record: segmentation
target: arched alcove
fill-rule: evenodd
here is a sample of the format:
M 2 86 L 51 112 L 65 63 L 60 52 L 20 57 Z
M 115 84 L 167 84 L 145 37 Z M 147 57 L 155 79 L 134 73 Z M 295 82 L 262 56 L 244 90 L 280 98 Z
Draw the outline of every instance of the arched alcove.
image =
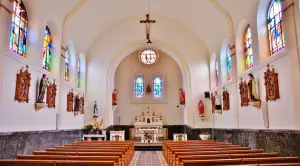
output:
M 183 124 L 184 122 L 182 108 L 177 106 L 179 103 L 179 88 L 182 88 L 183 78 L 179 67 L 175 60 L 164 52 L 156 48 L 157 49 L 149 48 L 155 51 L 158 58 L 155 63 L 151 65 L 144 64 L 139 60 L 140 52 L 145 49 L 139 49 L 131 53 L 122 59 L 115 72 L 114 79 L 114 88 L 118 89 L 118 106 L 113 115 L 114 125 L 131 125 L 135 116 L 140 116 L 142 111 L 146 113 L 148 110 L 148 106 L 150 112 L 154 111 L 157 117 L 162 116 L 165 125 L 170 125 Z M 158 75 L 162 77 L 162 98 L 153 98 L 154 87 L 153 84 L 153 78 Z M 137 97 L 135 91 L 135 82 L 136 78 L 143 78 L 142 88 L 143 86 L 142 94 Z M 147 92 L 147 87 L 150 86 L 151 92 Z

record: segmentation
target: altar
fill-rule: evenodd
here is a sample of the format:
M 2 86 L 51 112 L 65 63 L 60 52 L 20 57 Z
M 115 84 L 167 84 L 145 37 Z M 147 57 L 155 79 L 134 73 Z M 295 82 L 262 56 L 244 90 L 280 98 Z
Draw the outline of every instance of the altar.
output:
M 158 117 L 155 115 L 154 110 L 151 114 L 149 110 L 148 111 L 145 115 L 144 111 L 140 117 L 135 116 L 134 125 L 134 136 L 135 138 L 139 138 L 141 139 L 141 143 L 157 143 L 159 137 L 164 137 L 163 130 L 162 116 Z

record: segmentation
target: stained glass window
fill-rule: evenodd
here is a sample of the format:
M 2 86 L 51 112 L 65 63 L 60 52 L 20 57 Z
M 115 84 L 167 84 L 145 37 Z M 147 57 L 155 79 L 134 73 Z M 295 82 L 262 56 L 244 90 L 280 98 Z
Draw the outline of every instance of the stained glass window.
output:
M 140 58 L 141 62 L 147 65 L 150 65 L 156 62 L 157 58 L 158 58 L 156 52 L 154 50 L 150 49 L 146 49 L 142 51 L 140 55 Z
M 66 50 L 65 55 L 65 80 L 68 81 L 69 81 L 69 77 L 70 63 L 70 59 L 69 52 L 70 51 Z
M 228 45 L 226 52 L 226 56 L 227 66 L 227 79 L 230 80 L 232 79 L 232 61 L 231 60 L 230 49 Z
M 219 81 L 219 77 L 220 79 L 219 74 L 219 63 L 218 58 L 216 58 L 215 65 L 216 81 L 217 88 L 218 87 L 220 82 Z
M 135 83 L 135 97 L 138 98 L 143 98 L 144 96 L 144 80 L 142 76 L 138 76 L 137 78 L 136 76 Z
M 282 22 L 282 17 L 281 0 L 273 0 L 269 7 L 267 23 L 268 23 L 268 30 L 270 50 L 270 55 L 271 55 L 285 48 L 285 44 L 284 33 Z
M 253 67 L 253 58 L 252 41 L 250 27 L 250 26 L 249 24 L 246 28 L 244 36 L 244 44 L 245 60 L 245 68 L 246 70 L 252 67 Z
M 162 78 L 158 76 L 156 76 L 155 78 L 154 76 L 153 85 L 153 96 L 154 98 L 158 98 L 163 97 L 163 85 Z
M 48 26 L 46 26 L 45 33 L 44 43 L 43 56 L 43 68 L 49 71 L 50 71 L 51 64 L 51 60 L 52 46 L 52 38 L 50 30 Z
M 22 56 L 25 56 L 26 54 L 26 42 L 28 26 L 28 22 L 27 13 L 24 5 L 22 1 L 20 0 L 14 0 L 13 9 L 12 19 L 11 30 L 9 45 L 9 48 L 18 54 Z
M 77 68 L 77 87 L 80 87 L 80 83 L 81 71 L 81 66 L 80 59 L 78 59 Z

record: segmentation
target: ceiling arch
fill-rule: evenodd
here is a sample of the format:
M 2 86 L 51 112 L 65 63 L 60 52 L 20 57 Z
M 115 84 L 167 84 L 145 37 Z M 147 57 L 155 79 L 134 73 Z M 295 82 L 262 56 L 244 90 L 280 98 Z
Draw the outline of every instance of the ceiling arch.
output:
M 122 1 L 112 0 L 108 1 L 102 0 L 89 0 L 82 5 L 73 13 L 66 24 L 65 37 L 64 41 L 72 40 L 78 48 L 80 52 L 85 52 L 90 47 L 88 43 L 95 40 L 96 36 L 100 35 L 105 32 L 106 29 L 112 26 L 121 20 L 129 18 L 137 18 L 136 25 L 137 26 L 144 30 L 144 28 L 138 24 L 140 20 L 145 18 L 145 14 L 148 13 L 148 1 L 144 0 L 134 0 Z M 151 3 L 151 12 L 152 19 L 156 19 L 153 15 L 159 15 L 178 21 L 191 29 L 205 44 L 209 50 L 213 50 L 219 47 L 224 38 L 231 38 L 232 31 L 232 27 L 228 24 L 229 14 L 220 10 L 222 6 L 216 7 L 215 0 L 208 0 L 204 1 L 194 0 L 189 0 L 189 2 L 177 0 L 167 0 L 163 1 L 153 0 Z M 154 26 L 164 29 L 158 21 Z

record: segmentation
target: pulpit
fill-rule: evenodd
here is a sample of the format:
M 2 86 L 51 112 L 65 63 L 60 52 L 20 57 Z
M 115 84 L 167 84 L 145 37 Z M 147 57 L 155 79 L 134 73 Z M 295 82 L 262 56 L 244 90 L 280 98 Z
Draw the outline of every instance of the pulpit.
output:
M 110 131 L 110 140 L 113 141 L 124 141 L 125 139 L 125 131 L 124 130 L 122 131 Z
M 176 141 L 186 141 L 187 139 L 187 134 L 182 134 L 174 133 L 173 136 L 173 140 Z

